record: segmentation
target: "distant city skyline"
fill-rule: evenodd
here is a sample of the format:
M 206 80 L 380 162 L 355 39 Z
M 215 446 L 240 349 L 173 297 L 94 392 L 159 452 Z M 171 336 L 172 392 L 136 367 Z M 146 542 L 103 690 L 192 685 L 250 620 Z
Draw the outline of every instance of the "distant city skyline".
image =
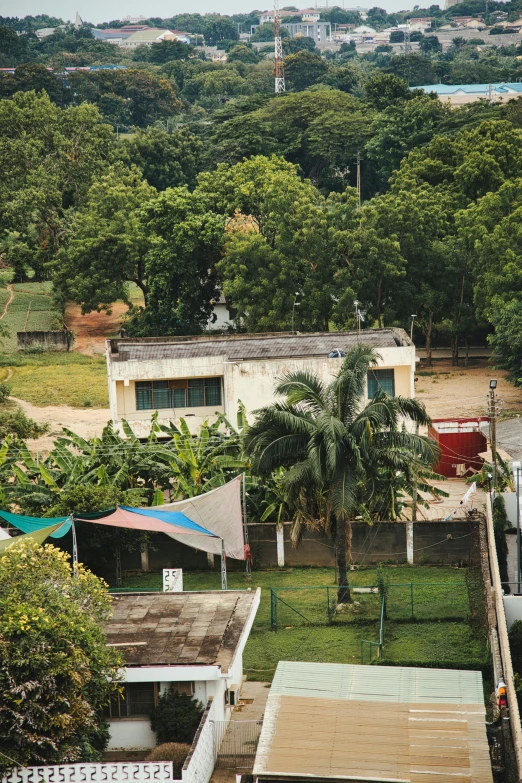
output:
M 173 3 L 168 0 L 153 0 L 145 3 L 141 0 L 90 0 L 87 4 L 71 5 L 70 0 L 19 0 L 3 4 L 1 15 L 22 17 L 28 15 L 46 14 L 73 21 L 77 10 L 84 21 L 96 24 L 129 16 L 156 16 L 165 18 L 182 13 L 215 13 L 228 14 L 246 13 L 253 10 L 245 0 L 193 0 L 186 2 L 179 0 Z M 345 0 L 345 7 L 354 6 L 371 7 L 376 5 L 386 9 L 389 13 L 402 10 L 411 10 L 417 0 L 413 0 L 410 9 L 406 8 L 403 0 L 387 0 L 383 2 L 372 2 L 367 4 Z M 256 10 L 263 11 L 272 7 L 273 1 L 260 5 Z M 342 2 L 334 3 L 330 2 L 329 6 L 338 5 L 342 8 Z M 297 5 L 288 0 L 281 5 Z M 426 8 L 431 4 L 426 2 Z

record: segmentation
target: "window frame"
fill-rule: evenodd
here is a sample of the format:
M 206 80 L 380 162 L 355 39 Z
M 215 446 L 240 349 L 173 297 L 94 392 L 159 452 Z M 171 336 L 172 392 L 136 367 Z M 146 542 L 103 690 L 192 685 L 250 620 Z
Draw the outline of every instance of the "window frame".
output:
M 214 408 L 223 406 L 223 376 L 210 376 L 192 378 L 178 379 L 135 381 L 135 399 L 136 411 L 161 410 L 185 410 L 189 408 Z M 196 395 L 198 391 L 202 391 L 202 402 L 191 402 L 191 388 L 193 391 L 192 400 Z M 184 405 L 176 405 L 176 396 L 180 396 L 180 391 L 184 391 Z M 157 404 L 168 391 L 168 404 Z M 209 397 L 216 397 L 219 401 L 209 401 Z
M 146 713 L 131 713 L 131 700 L 132 686 L 138 686 L 142 687 L 152 685 L 153 687 L 153 709 L 157 706 L 159 694 L 159 684 L 155 682 L 152 683 L 146 682 L 140 683 L 123 683 L 124 694 L 117 693 L 106 707 L 105 711 L 106 717 L 110 720 L 142 720 L 150 718 L 150 712 Z
M 367 395 L 369 400 L 373 399 L 377 393 L 378 390 L 380 390 L 389 396 L 395 396 L 395 368 L 378 368 L 369 371 L 367 375 Z M 391 380 L 391 392 L 381 385 L 381 381 L 385 382 Z

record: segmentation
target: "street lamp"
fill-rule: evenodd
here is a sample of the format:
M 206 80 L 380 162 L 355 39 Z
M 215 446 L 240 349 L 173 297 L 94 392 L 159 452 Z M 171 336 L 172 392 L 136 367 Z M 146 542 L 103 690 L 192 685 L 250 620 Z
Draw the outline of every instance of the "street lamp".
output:
M 517 593 L 520 594 L 521 590 L 521 542 L 520 519 L 520 470 L 522 465 L 520 461 L 516 460 L 512 462 L 512 468 L 516 482 L 517 513 L 516 517 L 517 523 Z
M 415 314 L 413 314 L 410 316 L 412 320 L 411 319 L 410 337 L 411 342 L 413 339 L 413 335 L 414 319 L 418 316 Z
M 292 319 L 292 335 L 294 332 L 294 324 L 295 308 L 296 306 L 300 306 L 301 302 L 297 302 L 297 297 L 300 296 L 300 292 L 295 292 L 294 299 L 293 298 Z
M 497 387 L 497 379 L 490 379 L 489 386 L 490 390 L 495 390 Z

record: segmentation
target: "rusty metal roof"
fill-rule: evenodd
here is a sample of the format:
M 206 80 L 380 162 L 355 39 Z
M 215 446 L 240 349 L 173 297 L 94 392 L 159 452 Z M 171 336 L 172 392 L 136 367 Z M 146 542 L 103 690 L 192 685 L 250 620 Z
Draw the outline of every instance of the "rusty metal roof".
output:
M 255 606 L 256 591 L 208 591 L 202 592 L 125 594 L 113 596 L 113 616 L 105 626 L 108 644 L 117 646 L 121 650 L 126 666 L 155 665 L 219 665 L 225 672 L 232 661 L 241 636 Z
M 115 339 L 110 341 L 110 354 L 112 361 L 142 361 L 180 359 L 215 356 L 231 361 L 305 357 L 312 356 L 327 356 L 329 352 L 338 349 L 346 353 L 357 344 L 367 344 L 377 349 L 382 348 L 413 345 L 404 330 L 396 328 L 387 329 L 368 329 L 361 332 L 334 332 L 301 334 L 281 333 L 211 336 L 131 339 L 132 338 Z
M 468 671 L 437 670 L 408 667 L 392 667 L 280 662 L 269 696 L 253 773 L 259 782 L 290 779 L 344 779 L 398 783 L 429 783 L 434 780 L 449 780 L 461 783 L 493 783 L 485 725 L 485 716 L 480 673 Z

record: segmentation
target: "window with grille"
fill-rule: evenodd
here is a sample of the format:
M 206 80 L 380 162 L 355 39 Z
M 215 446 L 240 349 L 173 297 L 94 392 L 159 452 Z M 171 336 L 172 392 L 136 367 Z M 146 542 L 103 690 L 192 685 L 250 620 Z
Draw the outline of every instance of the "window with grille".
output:
M 368 373 L 368 398 L 371 399 L 376 395 L 377 391 L 381 391 L 391 396 L 395 396 L 394 369 L 388 370 L 373 370 Z
M 115 695 L 112 699 L 105 712 L 107 718 L 119 718 L 149 716 L 157 703 L 158 695 L 158 688 L 157 683 L 130 683 L 123 686 L 122 692 Z
M 222 380 L 218 377 L 212 378 L 183 379 L 156 381 L 139 381 L 135 382 L 136 402 L 136 410 L 143 410 L 176 409 L 190 407 L 213 407 L 222 405 Z

